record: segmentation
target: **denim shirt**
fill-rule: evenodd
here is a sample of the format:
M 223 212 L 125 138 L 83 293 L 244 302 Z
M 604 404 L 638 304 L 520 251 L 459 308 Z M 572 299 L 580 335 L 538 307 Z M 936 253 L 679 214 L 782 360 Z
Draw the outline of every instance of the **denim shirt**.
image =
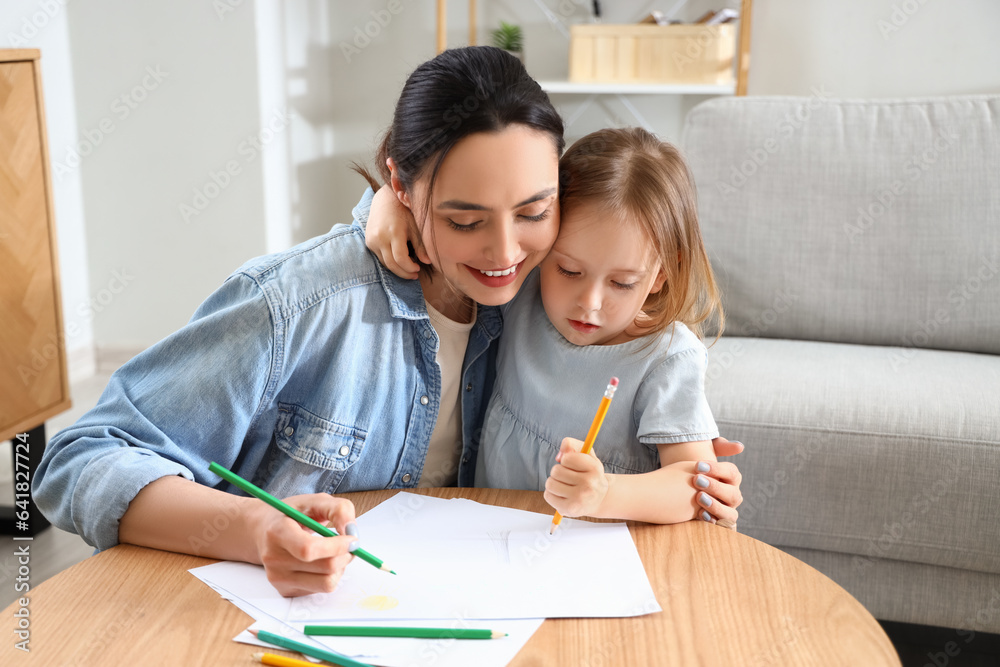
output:
M 229 492 L 237 491 L 207 469 L 213 459 L 278 497 L 317 492 L 327 493 L 417 487 L 439 409 L 441 377 L 436 358 L 439 339 L 429 320 L 420 283 L 395 277 L 365 247 L 363 229 L 374 193 L 369 189 L 353 211 L 354 225 L 343 225 L 284 252 L 251 260 L 229 277 L 198 309 L 188 324 L 123 365 L 111 378 L 97 405 L 50 441 L 31 485 L 37 506 L 57 527 L 77 533 L 100 550 L 118 544 L 118 524 L 131 501 L 145 485 L 163 476 L 176 475 Z M 492 390 L 501 317 L 497 308 L 480 306 L 465 356 L 462 386 L 463 449 L 458 476 L 460 486 L 472 486 L 485 403 Z

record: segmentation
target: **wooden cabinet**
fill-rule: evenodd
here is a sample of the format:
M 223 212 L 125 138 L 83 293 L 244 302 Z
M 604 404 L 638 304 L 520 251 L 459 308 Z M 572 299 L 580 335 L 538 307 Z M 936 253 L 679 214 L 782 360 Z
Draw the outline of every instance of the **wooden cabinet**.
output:
M 27 448 L 33 463 L 40 458 L 45 446 L 44 421 L 69 408 L 70 400 L 61 308 L 59 273 L 40 70 L 40 53 L 36 50 L 0 50 L 0 318 L 0 441 L 13 438 L 20 433 L 31 432 Z M 19 471 L 17 453 L 21 453 L 20 466 L 24 465 L 24 447 L 15 452 L 15 471 Z

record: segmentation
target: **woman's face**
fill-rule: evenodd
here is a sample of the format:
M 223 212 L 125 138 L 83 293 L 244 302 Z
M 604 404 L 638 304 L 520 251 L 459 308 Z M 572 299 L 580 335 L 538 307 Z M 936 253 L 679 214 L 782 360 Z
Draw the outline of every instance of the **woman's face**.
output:
M 558 185 L 558 157 L 553 140 L 548 134 L 519 125 L 512 125 L 497 133 L 478 133 L 465 137 L 453 147 L 439 168 L 427 220 L 421 224 L 423 242 L 437 273 L 441 274 L 464 296 L 484 305 L 500 305 L 513 299 L 528 273 L 545 257 L 555 240 L 559 226 Z M 430 176 L 425 176 L 416 182 L 417 201 L 411 209 L 418 219 L 424 212 L 423 198 Z M 426 299 L 431 300 L 448 289 L 443 280 L 423 281 Z

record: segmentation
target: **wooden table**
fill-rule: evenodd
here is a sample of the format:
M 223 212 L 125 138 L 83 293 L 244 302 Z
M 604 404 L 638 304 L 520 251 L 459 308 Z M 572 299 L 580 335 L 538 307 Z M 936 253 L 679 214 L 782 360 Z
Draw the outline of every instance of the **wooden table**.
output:
M 589 665 L 593 667 L 664 665 L 762 665 L 828 666 L 833 665 L 901 665 L 892 645 L 876 620 L 849 594 L 815 569 L 768 545 L 725 528 L 696 521 L 669 526 L 628 523 L 662 611 L 633 619 L 556 619 L 546 621 L 515 658 L 513 665 Z M 125 545 L 121 545 L 76 564 L 30 592 L 30 655 L 14 649 L 14 633 L 5 630 L 0 664 L 69 665 L 111 664 L 252 665 L 255 648 L 231 640 L 253 620 L 186 571 L 214 560 Z M 464 497 L 485 503 L 541 512 L 550 512 L 540 493 L 489 489 L 422 489 L 415 492 L 446 498 Z M 359 514 L 395 494 L 396 490 L 348 494 Z M 3 612 L 4 628 L 16 626 L 17 601 Z

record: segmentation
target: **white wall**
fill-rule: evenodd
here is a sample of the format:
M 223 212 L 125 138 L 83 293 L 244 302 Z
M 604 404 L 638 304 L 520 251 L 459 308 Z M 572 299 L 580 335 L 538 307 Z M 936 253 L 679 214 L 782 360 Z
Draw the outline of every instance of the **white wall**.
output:
M 987 0 L 842 0 L 833 3 L 817 0 L 755 0 L 749 93 L 755 95 L 787 94 L 810 95 L 814 87 L 824 86 L 838 97 L 903 97 L 1000 92 L 1000 2 Z
M 261 131 L 254 5 L 243 1 L 157 3 L 93 0 L 68 3 L 80 141 L 97 145 L 81 162 L 88 238 L 89 276 L 92 293 L 107 297 L 100 316 L 93 320 L 98 347 L 131 351 L 147 346 L 183 325 L 201 301 L 246 259 L 265 252 L 267 239 L 261 153 L 249 143 Z
M 37 0 L 4 0 L 0 18 L 0 48 L 32 48 L 41 50 L 41 71 L 47 130 L 51 165 L 76 142 L 77 131 L 73 75 L 69 42 L 67 14 L 64 7 L 56 2 L 41 3 Z M 71 380 L 94 372 L 94 347 L 93 314 L 88 308 L 89 294 L 87 263 L 87 244 L 81 174 L 76 170 L 53 177 L 52 190 L 61 276 L 61 295 Z
M 147 346 L 183 324 L 197 306 L 237 266 L 250 257 L 302 241 L 348 219 L 365 183 L 348 169 L 352 159 L 371 164 L 375 146 L 390 121 L 396 98 L 408 72 L 435 53 L 435 3 L 417 0 L 348 2 L 337 0 L 233 0 L 142 3 L 108 0 L 77 0 L 62 8 L 39 39 L 53 42 L 45 51 L 45 74 L 53 161 L 63 160 L 72 141 L 73 89 L 79 140 L 98 130 L 103 119 L 114 123 L 114 130 L 56 189 L 67 315 L 103 292 L 110 302 L 91 318 L 98 346 L 131 350 Z M 749 94 L 812 94 L 817 89 L 841 97 L 885 97 L 1000 92 L 1000 3 L 990 0 L 755 0 Z M 538 79 L 566 78 L 568 40 L 552 26 L 534 0 L 480 0 L 479 42 L 501 19 L 519 21 L 525 29 L 527 69 Z M 704 97 L 631 96 L 636 109 L 663 138 L 677 141 L 685 112 Z M 592 106 L 566 130 L 570 141 L 604 125 L 637 122 L 614 97 Z M 188 224 L 178 211 L 232 159 L 242 171 Z M 607 22 L 628 22 L 675 2 L 619 0 L 603 2 Z M 120 98 L 142 85 L 148 66 L 168 74 L 122 119 Z M 590 3 L 582 0 L 540 0 L 568 23 L 587 20 Z M 47 0 L 7 0 L 0 40 L 27 14 Z M 449 10 L 449 45 L 467 43 L 466 3 L 452 1 Z M 582 99 L 560 95 L 552 98 L 567 119 L 578 109 Z M 264 152 L 240 152 L 270 123 Z M 721 2 L 691 0 L 685 19 Z M 114 270 L 126 271 L 127 287 L 112 295 Z M 85 217 L 89 270 L 84 270 L 82 228 Z M 85 209 L 79 207 L 81 182 Z

